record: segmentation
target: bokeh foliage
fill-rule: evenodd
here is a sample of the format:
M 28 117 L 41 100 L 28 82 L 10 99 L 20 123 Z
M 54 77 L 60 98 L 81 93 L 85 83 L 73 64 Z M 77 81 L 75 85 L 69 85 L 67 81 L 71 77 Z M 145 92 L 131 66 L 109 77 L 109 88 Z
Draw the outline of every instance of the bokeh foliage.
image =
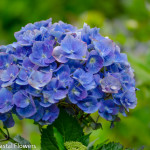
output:
M 121 50 L 127 53 L 130 62 L 135 71 L 135 75 L 137 83 L 137 87 L 141 90 L 137 91 L 138 103 L 137 107 L 128 114 L 128 117 L 121 117 L 121 121 L 115 124 L 114 128 L 110 130 L 110 123 L 103 120 L 104 119 L 99 119 L 103 126 L 103 130 L 99 129 L 94 131 L 90 138 L 91 141 L 98 138 L 102 142 L 108 139 L 114 141 L 119 142 L 127 147 L 133 147 L 138 148 L 144 145 L 146 150 L 150 149 L 150 78 L 150 0 L 109 0 L 105 1 L 101 0 L 56 0 L 12 0 L 0 0 L 0 44 L 7 44 L 11 43 L 15 41 L 14 36 L 13 37 L 14 32 L 20 30 L 20 28 L 28 23 L 43 20 L 52 17 L 54 22 L 61 20 L 75 25 L 82 28 L 84 21 L 92 27 L 96 26 L 101 28 L 100 30 L 101 34 L 109 37 L 115 41 L 121 48 Z M 10 129 L 10 132 L 12 136 L 19 134 L 28 139 L 31 143 L 37 145 L 39 148 L 40 142 L 40 134 L 37 126 L 33 125 L 33 121 L 26 120 L 20 121 L 16 120 L 17 124 L 14 128 Z M 93 117 L 97 117 L 95 113 Z

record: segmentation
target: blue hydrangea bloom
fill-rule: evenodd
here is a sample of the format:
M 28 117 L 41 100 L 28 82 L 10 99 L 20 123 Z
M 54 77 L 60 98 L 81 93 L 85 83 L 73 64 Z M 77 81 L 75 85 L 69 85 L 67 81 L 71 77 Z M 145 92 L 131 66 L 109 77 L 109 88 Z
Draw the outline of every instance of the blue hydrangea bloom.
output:
M 98 111 L 100 116 L 110 121 L 115 121 L 119 113 L 120 113 L 126 116 L 126 112 L 135 107 L 137 103 L 135 83 L 134 76 L 134 72 L 129 63 L 126 54 L 122 53 L 119 47 L 110 39 L 101 35 L 98 28 L 91 28 L 86 24 L 84 24 L 83 28 L 79 29 L 74 26 L 65 23 L 61 21 L 57 23 L 52 23 L 52 19 L 48 19 L 48 20 L 36 22 L 32 24 L 30 23 L 14 34 L 17 41 L 11 44 L 0 46 L 0 119 L 6 127 L 12 127 L 14 124 L 12 114 L 16 114 L 19 119 L 27 118 L 32 119 L 36 122 L 42 125 L 53 123 L 59 114 L 59 110 L 58 106 L 60 106 L 64 103 L 70 107 L 77 107 L 86 113 L 93 113 Z

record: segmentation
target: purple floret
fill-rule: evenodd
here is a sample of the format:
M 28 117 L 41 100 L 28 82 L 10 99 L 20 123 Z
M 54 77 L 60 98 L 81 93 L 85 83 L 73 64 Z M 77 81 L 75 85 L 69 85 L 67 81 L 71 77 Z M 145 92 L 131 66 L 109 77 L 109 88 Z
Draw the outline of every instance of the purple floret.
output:
M 39 66 L 47 66 L 51 63 L 55 61 L 53 57 L 52 58 L 52 53 L 53 49 L 52 45 L 51 45 L 47 42 L 42 41 L 38 41 L 34 43 L 32 48 L 32 52 L 29 57 L 29 58 L 31 61 L 33 63 Z
M 119 80 L 120 79 L 118 79 L 113 76 L 109 74 L 107 76 L 103 78 L 100 82 L 101 82 L 102 91 L 106 93 L 118 93 L 118 92 L 121 88 L 121 84 Z
M 60 100 L 65 98 L 68 92 L 69 91 L 65 88 L 64 87 L 58 79 L 54 78 L 53 77 L 47 86 L 46 85 L 46 90 L 43 90 L 43 94 L 44 98 L 48 100 L 48 102 L 52 103 L 56 103 Z
M 119 106 L 116 105 L 113 101 L 114 100 L 109 99 L 107 100 L 101 100 L 100 103 L 99 112 L 100 116 L 106 119 L 106 120 L 113 121 L 114 120 L 116 115 L 118 114 L 119 110 Z
M 66 58 L 80 60 L 85 60 L 87 56 L 88 52 L 87 51 L 87 45 L 82 41 L 76 38 L 75 38 L 71 35 L 67 35 L 63 40 L 61 43 L 61 47 L 63 52 L 63 54 Z
M 39 90 L 49 83 L 52 77 L 52 72 L 45 73 L 43 72 L 37 71 L 33 71 L 30 76 L 28 80 L 29 85 L 30 85 L 34 88 L 38 90 Z
M 11 64 L 12 66 L 13 61 L 13 57 L 7 53 L 3 52 L 0 52 L 0 70 L 2 70 L 7 69 Z

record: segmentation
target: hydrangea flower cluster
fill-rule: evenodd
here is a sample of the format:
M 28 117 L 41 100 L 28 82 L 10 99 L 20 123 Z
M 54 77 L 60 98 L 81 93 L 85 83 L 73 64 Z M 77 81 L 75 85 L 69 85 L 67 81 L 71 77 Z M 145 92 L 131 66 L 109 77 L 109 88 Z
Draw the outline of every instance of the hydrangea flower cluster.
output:
M 17 42 L 4 46 L 0 46 L 0 119 L 6 127 L 12 127 L 14 124 L 12 114 L 16 114 L 20 119 L 27 118 L 32 119 L 42 125 L 46 124 L 50 124 L 59 116 L 59 111 L 58 104 L 62 101 L 69 103 L 76 104 L 80 109 L 86 113 L 93 113 L 98 111 L 100 116 L 107 120 L 114 121 L 119 112 L 125 115 L 125 112 L 135 107 L 137 103 L 135 92 L 135 82 L 132 68 L 128 62 L 126 54 L 121 53 L 119 48 L 113 41 L 106 37 L 100 36 L 98 28 L 91 28 L 86 24 L 84 24 L 83 28 L 79 29 L 69 24 L 63 23 L 62 21 L 52 24 L 51 18 L 49 20 L 37 22 L 33 24 L 28 24 L 19 31 L 14 34 Z

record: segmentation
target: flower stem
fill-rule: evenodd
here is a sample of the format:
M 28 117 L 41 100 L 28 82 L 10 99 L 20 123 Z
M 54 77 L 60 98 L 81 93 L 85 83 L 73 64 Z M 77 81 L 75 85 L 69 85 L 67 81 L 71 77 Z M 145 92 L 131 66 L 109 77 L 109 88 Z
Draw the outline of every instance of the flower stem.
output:
M 15 144 L 22 145 L 20 143 L 10 137 L 9 132 L 7 128 L 5 128 L 7 132 L 7 135 L 0 127 L 0 133 L 6 138 L 1 140 L 0 139 L 0 143 L 6 141 L 10 141 L 10 142 Z M 27 150 L 27 148 L 22 148 L 22 150 Z

